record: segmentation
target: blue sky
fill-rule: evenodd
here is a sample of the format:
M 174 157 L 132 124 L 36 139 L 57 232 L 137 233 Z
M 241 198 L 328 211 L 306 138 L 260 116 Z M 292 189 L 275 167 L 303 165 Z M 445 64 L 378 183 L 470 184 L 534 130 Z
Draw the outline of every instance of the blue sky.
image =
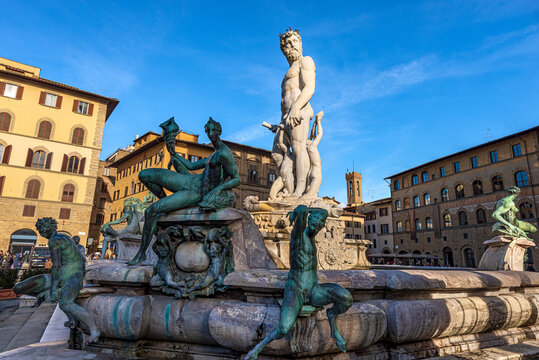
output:
M 130 143 L 137 135 L 152 130 L 158 132 L 160 122 L 174 115 L 183 130 L 199 134 L 204 142 L 203 125 L 210 115 L 223 124 L 223 138 L 267 149 L 271 149 L 272 135 L 260 125 L 263 121 L 278 123 L 280 114 L 280 84 L 288 65 L 279 48 L 279 33 L 289 26 L 300 29 L 303 39 L 304 54 L 313 57 L 317 67 L 316 92 L 311 102 L 315 112 L 324 111 L 324 136 L 319 147 L 323 164 L 321 195 L 335 196 L 340 202 L 346 202 L 344 173 L 353 166 L 363 174 L 364 201 L 389 196 L 389 188 L 382 178 L 434 159 L 539 124 L 539 0 L 486 1 L 330 1 L 273 1 L 156 1 L 152 2 L 122 1 L 12 1 L 2 5 L 2 36 L 0 56 L 41 67 L 43 77 L 119 99 L 120 103 L 105 127 L 102 158 Z

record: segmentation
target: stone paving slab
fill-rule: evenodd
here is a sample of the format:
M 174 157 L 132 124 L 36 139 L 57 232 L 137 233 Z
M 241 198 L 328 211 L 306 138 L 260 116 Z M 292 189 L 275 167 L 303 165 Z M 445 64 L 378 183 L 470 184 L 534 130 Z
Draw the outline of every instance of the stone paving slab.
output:
M 119 360 L 140 359 L 138 358 L 134 358 L 98 353 L 100 354 L 84 351 L 67 349 L 65 342 L 61 341 L 56 342 L 40 343 L 29 345 L 2 353 L 0 353 L 0 359 L 19 360 L 60 360 L 65 359 L 74 360 L 79 359 L 84 360 L 88 359 L 111 360 Z
M 33 308 L 19 308 L 10 316 L 0 323 L 0 330 L 2 335 L 0 337 L 0 351 L 5 351 L 12 339 L 18 334 L 20 330 L 32 315 L 36 309 Z
M 19 305 L 19 299 L 8 299 L 4 300 L 0 300 L 0 323 L 2 322 L 10 316 L 18 309 Z
M 482 349 L 477 351 L 461 353 L 456 355 L 452 355 L 439 357 L 430 358 L 425 360 L 524 360 L 539 359 L 539 340 L 532 340 L 521 343 L 490 348 Z
M 67 342 L 69 338 L 70 334 L 70 329 L 64 326 L 64 324 L 68 319 L 64 312 L 56 305 L 53 313 L 45 329 L 39 342 L 48 342 L 63 341 Z
M 5 349 L 5 351 L 14 349 L 34 343 L 39 342 L 45 330 L 53 312 L 57 304 L 45 303 L 36 309 L 35 308 L 33 313 L 27 321 L 23 325 L 18 332 L 13 338 Z

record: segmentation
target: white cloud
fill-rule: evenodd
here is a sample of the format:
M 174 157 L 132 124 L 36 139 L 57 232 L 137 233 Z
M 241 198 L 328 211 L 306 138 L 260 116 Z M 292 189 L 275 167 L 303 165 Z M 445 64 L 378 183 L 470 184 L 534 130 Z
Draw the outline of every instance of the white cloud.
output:
M 86 52 L 77 51 L 67 55 L 65 60 L 70 70 L 65 72 L 71 77 L 71 83 L 77 84 L 77 86 L 87 90 L 105 94 L 115 94 L 122 93 L 128 90 L 137 83 L 136 72 L 134 66 L 120 61 L 115 61 L 102 55 L 90 51 Z
M 261 125 L 262 123 L 261 121 L 260 124 L 252 125 L 247 127 L 228 136 L 227 139 L 233 142 L 244 143 L 244 144 L 249 143 L 259 138 L 267 136 L 272 137 L 273 134 L 267 129 Z
M 523 65 L 527 65 L 539 55 L 539 26 L 535 25 L 520 30 L 485 39 L 483 43 L 476 49 L 468 52 L 456 53 L 447 57 L 434 54 L 426 55 L 405 63 L 394 65 L 388 69 L 375 71 L 369 68 L 362 71 L 358 68 L 348 69 L 329 69 L 329 75 L 325 84 L 327 88 L 321 88 L 322 108 L 327 111 L 337 109 L 369 100 L 383 97 L 398 93 L 411 86 L 435 79 L 462 76 L 471 76 L 503 69 L 513 68 Z

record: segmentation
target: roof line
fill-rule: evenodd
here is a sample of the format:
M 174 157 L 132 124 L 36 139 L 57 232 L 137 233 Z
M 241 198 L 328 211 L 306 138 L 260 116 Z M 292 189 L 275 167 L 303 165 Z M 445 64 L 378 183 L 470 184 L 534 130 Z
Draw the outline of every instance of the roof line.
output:
M 12 71 L 2 70 L 0 68 L 0 74 L 14 77 L 23 81 L 38 83 L 65 90 L 70 91 L 84 95 L 90 97 L 96 98 L 107 102 L 107 108 L 106 121 L 120 101 L 116 98 L 112 98 L 97 94 L 87 91 L 68 85 L 44 78 L 40 77 L 33 77 L 22 75 Z
M 539 130 L 539 126 L 536 126 L 517 133 L 512 134 L 484 143 L 468 148 L 446 156 L 436 159 L 432 160 L 428 162 L 414 167 L 398 173 L 384 178 L 385 179 L 390 179 L 404 174 L 421 168 L 432 164 L 470 151 L 499 142 L 507 140 L 511 138 L 517 137 L 527 133 Z

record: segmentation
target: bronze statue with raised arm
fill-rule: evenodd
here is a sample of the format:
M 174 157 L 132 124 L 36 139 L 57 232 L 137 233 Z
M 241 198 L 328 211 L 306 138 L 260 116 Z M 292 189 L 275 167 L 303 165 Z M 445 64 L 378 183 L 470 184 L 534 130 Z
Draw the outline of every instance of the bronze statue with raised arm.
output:
M 135 265 L 147 259 L 145 253 L 157 228 L 157 219 L 159 215 L 186 208 L 197 206 L 204 211 L 214 211 L 234 205 L 235 197 L 232 189 L 240 185 L 240 177 L 231 150 L 224 144 L 220 138 L 222 131 L 221 125 L 210 117 L 205 126 L 205 131 L 215 150 L 209 157 L 195 162 L 191 162 L 175 152 L 175 140 L 179 128 L 173 118 L 160 125 L 163 129 L 163 135 L 167 149 L 171 156 L 171 164 L 175 170 L 154 168 L 142 170 L 139 174 L 139 179 L 159 200 L 149 206 L 145 213 L 145 221 L 142 233 L 141 245 L 138 252 L 128 265 Z M 201 174 L 189 174 L 189 171 L 204 169 Z M 174 192 L 170 195 L 166 196 L 165 189 Z

